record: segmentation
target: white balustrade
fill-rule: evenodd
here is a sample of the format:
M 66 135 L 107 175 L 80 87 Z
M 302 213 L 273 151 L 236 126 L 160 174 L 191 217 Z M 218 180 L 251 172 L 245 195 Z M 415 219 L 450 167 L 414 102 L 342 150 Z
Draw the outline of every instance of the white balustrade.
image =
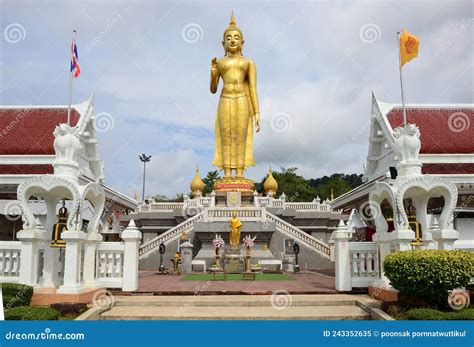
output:
M 181 210 L 185 207 L 183 202 L 153 202 L 147 205 L 144 204 L 139 206 L 139 212 L 154 212 L 152 211 L 168 212 L 176 210 Z
M 300 244 L 319 254 L 328 259 L 330 259 L 331 251 L 330 247 L 322 241 L 317 239 L 298 228 L 288 223 L 276 216 L 268 212 L 267 211 L 266 216 L 267 221 L 275 223 L 277 230 L 291 238 L 292 238 L 300 242 Z
M 7 282 L 18 282 L 20 274 L 20 265 L 21 243 L 20 241 L 0 241 L 0 283 Z
M 380 272 L 378 249 L 376 242 L 349 242 L 350 262 L 351 275 L 352 287 L 367 287 L 379 278 Z
M 260 208 L 248 207 L 250 208 L 241 208 L 237 209 L 229 208 L 223 208 L 207 209 L 207 215 L 208 221 L 228 221 L 232 216 L 233 211 L 237 211 L 237 217 L 243 221 L 256 221 L 262 217 L 262 209 Z
M 97 280 L 102 284 L 108 287 L 121 288 L 122 284 L 124 260 L 124 243 L 120 242 L 100 242 L 97 251 L 96 274 Z
M 140 261 L 147 258 L 158 250 L 160 244 L 164 243 L 165 246 L 178 239 L 182 233 L 189 234 L 192 230 L 195 222 L 201 221 L 204 217 L 204 215 L 208 211 L 203 211 L 181 223 L 160 235 L 146 242 L 139 247 L 139 259 Z

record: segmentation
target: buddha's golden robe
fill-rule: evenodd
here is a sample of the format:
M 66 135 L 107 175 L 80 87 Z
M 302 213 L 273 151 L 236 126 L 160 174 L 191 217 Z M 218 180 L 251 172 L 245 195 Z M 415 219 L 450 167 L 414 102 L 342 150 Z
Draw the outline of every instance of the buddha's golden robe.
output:
M 236 247 L 239 245 L 240 241 L 240 228 L 242 225 L 241 221 L 237 218 L 235 217 L 231 219 L 230 224 L 230 230 L 231 228 L 230 237 L 230 242 L 231 246 Z
M 213 161 L 213 165 L 223 168 L 228 166 L 232 169 L 236 169 L 243 164 L 245 169 L 255 165 L 253 154 L 253 119 L 254 111 L 248 90 L 248 81 L 245 87 L 246 91 L 246 95 L 235 97 L 220 96 L 215 123 L 215 152 Z

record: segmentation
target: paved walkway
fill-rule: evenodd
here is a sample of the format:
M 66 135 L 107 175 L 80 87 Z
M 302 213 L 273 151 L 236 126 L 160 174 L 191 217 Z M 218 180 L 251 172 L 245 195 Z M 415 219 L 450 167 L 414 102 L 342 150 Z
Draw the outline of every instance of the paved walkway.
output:
M 172 275 L 160 275 L 153 271 L 141 271 L 139 275 L 139 288 L 136 294 L 184 295 L 193 295 L 197 293 L 205 295 L 238 294 L 268 294 L 280 290 L 286 291 L 292 294 L 325 294 L 336 293 L 334 277 L 329 276 L 313 272 L 304 271 L 299 274 L 288 274 L 295 280 L 281 281 L 225 281 L 221 280 L 199 281 L 182 280 L 184 276 Z
M 285 293 L 274 295 L 220 295 L 214 296 L 210 295 L 178 296 L 116 296 L 114 307 L 101 315 L 100 320 L 167 319 L 237 319 L 241 320 L 264 319 L 290 319 L 294 320 L 307 319 L 327 320 L 344 319 L 358 320 L 371 318 L 370 309 L 380 307 L 380 302 L 365 295 L 328 294 L 300 295 L 293 295 Z

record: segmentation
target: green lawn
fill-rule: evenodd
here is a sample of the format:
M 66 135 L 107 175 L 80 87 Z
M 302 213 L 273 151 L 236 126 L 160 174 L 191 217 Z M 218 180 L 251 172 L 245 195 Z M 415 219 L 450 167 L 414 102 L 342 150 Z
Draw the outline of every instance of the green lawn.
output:
M 256 280 L 263 281 L 288 281 L 295 280 L 291 276 L 284 274 L 267 274 L 258 273 L 256 276 Z M 214 279 L 214 276 L 211 274 L 189 274 L 183 276 L 182 280 L 195 281 L 209 281 Z M 227 274 L 226 280 L 231 281 L 242 281 L 242 274 Z M 223 276 L 219 274 L 216 278 L 216 280 L 223 280 Z

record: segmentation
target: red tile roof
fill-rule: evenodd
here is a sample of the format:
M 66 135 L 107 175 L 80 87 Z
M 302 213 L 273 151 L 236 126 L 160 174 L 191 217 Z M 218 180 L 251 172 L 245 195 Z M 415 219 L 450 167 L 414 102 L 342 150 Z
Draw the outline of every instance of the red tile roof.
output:
M 25 108 L 0 108 L 0 155 L 10 154 L 21 155 L 54 155 L 53 143 L 54 139 L 53 131 L 58 124 L 67 122 L 67 108 Z M 75 126 L 79 120 L 80 116 L 76 110 L 71 109 L 71 125 Z
M 25 165 L 21 164 L 19 165 L 0 165 L 0 175 L 4 175 L 27 174 L 53 174 L 53 166 L 45 164 L 46 165 Z
M 425 174 L 470 174 L 474 174 L 474 163 L 445 163 L 439 164 L 427 163 L 422 165 L 422 173 Z
M 474 153 L 474 109 L 470 108 L 411 108 L 407 107 L 407 122 L 416 124 L 420 128 L 422 146 L 420 152 L 424 154 L 434 154 L 447 153 L 451 154 Z M 391 110 L 386 116 L 392 128 L 403 125 L 403 114 L 401 108 L 397 107 Z

